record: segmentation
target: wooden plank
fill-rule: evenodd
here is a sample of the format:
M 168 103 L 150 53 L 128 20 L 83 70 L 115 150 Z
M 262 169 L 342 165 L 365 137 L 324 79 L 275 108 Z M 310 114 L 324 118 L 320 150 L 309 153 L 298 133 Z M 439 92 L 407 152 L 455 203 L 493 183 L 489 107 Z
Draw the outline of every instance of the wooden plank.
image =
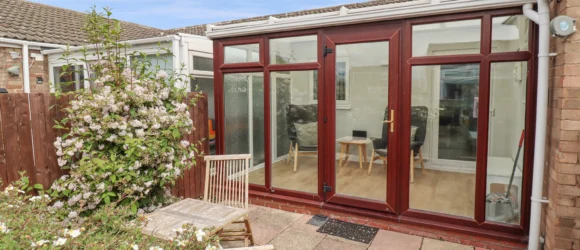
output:
M 10 183 L 19 179 L 19 171 L 21 171 L 20 167 L 18 134 L 17 123 L 17 110 L 15 102 L 15 94 L 4 94 L 0 96 L 0 111 L 3 123 L 2 123 L 5 147 L 7 174 L 6 182 Z
M 201 131 L 204 139 L 202 143 L 203 152 L 207 155 L 211 154 L 210 153 L 209 148 L 209 127 L 208 123 L 209 119 L 208 106 L 208 94 L 204 92 L 201 106 L 202 106 L 201 113 L 200 111 L 203 122 L 200 131 Z M 206 163 L 202 157 L 198 155 L 198 163 L 199 161 L 198 168 L 199 173 L 198 184 L 199 196 L 202 196 L 204 191 L 203 189 L 205 185 L 205 177 Z
M 191 170 L 187 170 L 183 172 L 183 176 L 182 177 L 184 185 L 183 184 L 182 188 L 184 191 L 184 197 L 187 198 L 192 198 L 191 185 L 191 178 L 192 172 Z M 188 142 L 190 138 L 192 133 L 187 134 L 183 135 L 182 140 L 187 140 Z M 187 105 L 191 99 L 189 95 L 187 95 L 184 101 Z
M 193 123 L 193 128 L 189 138 L 190 143 L 195 145 L 197 141 L 197 135 L 198 131 L 196 129 L 199 122 L 199 121 L 195 119 L 196 117 L 197 105 L 191 105 L 189 106 L 190 118 L 192 119 Z M 199 181 L 199 174 L 197 170 L 196 165 L 192 165 L 190 171 L 191 175 L 190 176 L 190 188 L 192 191 L 192 197 L 190 198 L 195 198 L 199 197 L 199 191 L 197 187 L 197 185 Z M 189 94 L 190 100 L 194 98 L 195 98 L 196 94 L 195 92 Z
M 42 93 L 30 94 L 30 103 L 32 114 L 32 129 L 34 153 L 35 169 L 35 174 L 36 182 L 43 185 L 44 189 L 50 187 L 51 183 L 49 166 L 47 148 L 47 141 L 48 137 L 46 132 L 48 120 L 50 120 L 50 115 L 46 113 L 47 109 L 45 107 L 45 94 Z
M 31 184 L 36 184 L 36 172 L 34 163 L 33 152 L 31 125 L 31 118 L 29 100 L 29 94 L 23 93 L 21 94 L 16 94 L 15 104 L 18 110 L 17 114 L 18 124 L 17 128 L 18 132 L 20 153 L 20 159 L 21 169 L 26 172 Z
M 0 187 L 2 189 L 8 185 L 7 180 L 8 180 L 7 175 L 7 167 L 6 162 L 5 147 L 4 140 L 5 136 L 3 136 L 3 125 L 2 127 L 3 120 L 1 114 L 0 116 L 0 179 L 2 180 L 2 184 Z M 1 106 L 1 102 L 0 105 L 0 110 L 2 109 Z
M 57 119 L 57 105 L 56 107 L 57 102 L 54 95 L 48 95 L 44 100 L 45 104 L 46 124 L 46 135 L 47 161 L 47 165 L 49 172 L 49 179 L 51 183 L 57 179 L 61 176 L 61 171 L 58 165 L 57 161 L 56 150 L 54 146 L 54 142 L 57 136 L 57 132 L 54 128 L 54 120 Z

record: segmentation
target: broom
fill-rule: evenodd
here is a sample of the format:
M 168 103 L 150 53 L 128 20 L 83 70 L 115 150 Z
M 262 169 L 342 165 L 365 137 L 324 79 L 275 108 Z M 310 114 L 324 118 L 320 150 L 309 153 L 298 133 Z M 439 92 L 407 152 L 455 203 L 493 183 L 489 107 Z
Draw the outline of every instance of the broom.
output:
M 522 130 L 521 136 L 520 139 L 518 146 L 518 148 L 514 162 L 513 168 L 510 179 L 507 191 L 506 192 L 506 198 L 510 199 L 509 198 L 511 187 L 513 180 L 515 172 L 517 165 L 518 160 L 522 146 L 524 139 L 524 134 L 525 130 Z

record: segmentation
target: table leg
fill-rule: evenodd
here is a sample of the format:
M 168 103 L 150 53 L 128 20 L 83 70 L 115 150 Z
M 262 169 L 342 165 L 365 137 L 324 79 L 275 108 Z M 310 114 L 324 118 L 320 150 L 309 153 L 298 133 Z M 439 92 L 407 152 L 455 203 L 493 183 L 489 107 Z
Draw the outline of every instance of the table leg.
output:
M 364 161 L 365 163 L 368 162 L 367 155 L 367 148 L 366 146 L 368 145 L 364 144 L 363 145 L 363 151 Z
M 339 167 L 341 167 L 343 163 L 343 157 L 345 149 L 345 144 L 343 143 L 341 143 L 340 146 L 339 162 Z
M 348 160 L 350 156 L 350 144 L 346 144 L 345 153 L 344 165 L 347 165 L 348 164 Z
M 363 167 L 363 160 L 362 145 L 359 144 L 358 146 L 359 160 L 359 166 L 361 170 Z

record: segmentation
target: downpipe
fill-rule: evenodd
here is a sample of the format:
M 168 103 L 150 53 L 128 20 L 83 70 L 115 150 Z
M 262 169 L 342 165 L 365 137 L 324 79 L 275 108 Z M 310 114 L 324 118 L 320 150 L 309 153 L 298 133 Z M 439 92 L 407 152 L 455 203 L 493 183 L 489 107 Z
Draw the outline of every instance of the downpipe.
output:
M 549 6 L 547 0 L 537 0 L 538 10 L 537 12 L 533 10 L 533 6 L 531 3 L 523 5 L 523 14 L 539 26 L 538 49 L 537 95 L 536 106 L 535 140 L 533 170 L 531 204 L 530 221 L 530 226 L 528 250 L 538 250 L 540 245 L 540 228 L 542 208 L 542 203 L 548 203 L 542 197 L 545 161 L 546 134 L 547 124 L 548 88 L 549 58 L 549 52 L 550 32 L 549 27 L 550 19 Z

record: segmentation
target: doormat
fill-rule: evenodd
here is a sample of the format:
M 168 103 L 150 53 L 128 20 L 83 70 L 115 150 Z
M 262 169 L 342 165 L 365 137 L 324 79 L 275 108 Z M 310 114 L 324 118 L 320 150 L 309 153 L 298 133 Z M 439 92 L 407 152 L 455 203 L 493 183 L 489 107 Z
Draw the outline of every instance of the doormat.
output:
M 320 214 L 316 214 L 318 215 L 315 215 L 306 223 L 312 225 L 319 227 L 320 227 L 326 223 L 328 219 L 328 217 Z
M 357 224 L 333 219 L 328 219 L 328 221 L 321 226 L 317 231 L 317 232 L 331 235 L 367 244 L 370 243 L 380 229 Z

